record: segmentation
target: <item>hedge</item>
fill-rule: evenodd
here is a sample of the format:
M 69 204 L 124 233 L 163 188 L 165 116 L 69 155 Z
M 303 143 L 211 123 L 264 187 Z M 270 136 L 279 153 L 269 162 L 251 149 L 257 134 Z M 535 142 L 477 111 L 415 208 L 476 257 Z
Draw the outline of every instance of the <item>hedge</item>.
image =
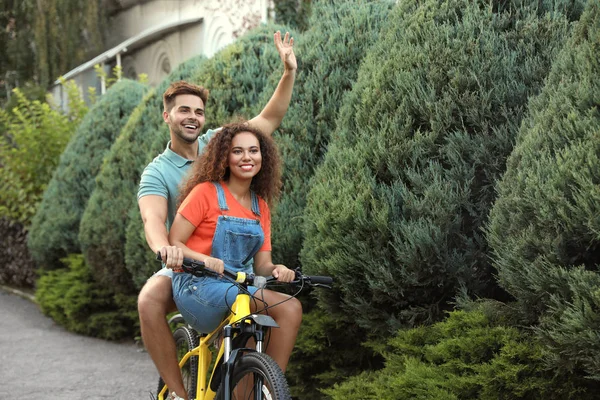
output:
M 309 22 L 311 29 L 296 40 L 297 53 L 300 64 L 295 85 L 292 103 L 284 119 L 277 138 L 284 162 L 283 180 L 284 184 L 281 200 L 273 210 L 272 225 L 273 247 L 273 259 L 292 268 L 299 267 L 299 255 L 303 240 L 302 223 L 310 179 L 321 162 L 326 151 L 344 95 L 351 89 L 356 79 L 361 61 L 367 51 L 378 39 L 380 28 L 386 20 L 394 3 L 390 1 L 367 2 L 363 0 L 344 1 L 315 2 Z
M 301 256 L 305 271 L 333 275 L 338 281 L 337 290 L 323 302 L 332 312 L 340 311 L 364 328 L 384 335 L 400 328 L 438 320 L 449 310 L 459 289 L 464 288 L 472 295 L 495 296 L 496 287 L 482 230 L 495 196 L 494 184 L 502 174 L 529 97 L 539 91 L 549 70 L 551 61 L 568 35 L 568 20 L 557 11 L 538 17 L 538 9 L 514 8 L 508 2 L 493 8 L 483 1 L 450 0 L 443 1 L 401 1 L 389 18 L 390 24 L 364 60 L 351 94 L 346 96 L 325 160 L 313 178 L 306 208 L 306 237 Z
M 598 57 L 600 38 L 600 5 L 596 2 L 589 2 L 586 10 L 565 47 L 554 62 L 546 84 L 540 95 L 531 101 L 528 116 L 521 126 L 515 148 L 508 160 L 506 173 L 498 185 L 498 198 L 492 209 L 488 229 L 488 237 L 500 283 L 516 300 L 525 324 L 533 324 L 548 347 L 550 365 L 557 370 L 578 370 L 596 380 L 600 379 L 600 339 L 597 334 L 600 329 L 600 169 L 600 63 Z

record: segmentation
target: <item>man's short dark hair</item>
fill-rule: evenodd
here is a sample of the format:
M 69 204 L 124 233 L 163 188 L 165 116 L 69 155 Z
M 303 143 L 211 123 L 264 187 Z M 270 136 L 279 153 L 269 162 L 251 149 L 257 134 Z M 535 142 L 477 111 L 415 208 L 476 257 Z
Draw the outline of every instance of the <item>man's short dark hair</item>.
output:
M 208 97 L 209 91 L 203 87 L 183 81 L 174 82 L 168 87 L 163 96 L 163 104 L 165 112 L 170 112 L 174 105 L 176 96 L 186 94 L 194 95 L 201 98 L 205 107 Z

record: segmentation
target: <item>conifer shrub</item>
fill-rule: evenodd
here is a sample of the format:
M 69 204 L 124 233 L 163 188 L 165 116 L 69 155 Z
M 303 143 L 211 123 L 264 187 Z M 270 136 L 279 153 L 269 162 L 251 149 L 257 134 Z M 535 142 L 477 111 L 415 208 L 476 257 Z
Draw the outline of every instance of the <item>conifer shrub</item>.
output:
M 131 276 L 125 266 L 125 237 L 127 217 L 132 210 L 137 210 L 136 194 L 141 173 L 149 160 L 147 154 L 155 138 L 165 134 L 166 127 L 162 118 L 162 94 L 171 82 L 183 79 L 189 79 L 193 70 L 201 66 L 204 58 L 196 57 L 180 65 L 153 91 L 148 92 L 134 110 L 119 136 L 105 157 L 96 179 L 96 184 L 81 219 L 79 240 L 86 262 L 93 272 L 98 282 L 108 287 L 114 286 L 117 292 L 135 292 Z
M 291 358 L 286 371 L 286 377 L 293 397 L 300 399 L 309 399 L 314 400 L 326 398 L 322 393 L 323 389 L 331 387 L 364 370 L 380 369 L 382 365 L 382 357 L 371 348 L 362 344 L 369 340 L 366 332 L 353 326 L 352 321 L 341 319 L 318 307 L 309 310 L 311 304 L 303 304 L 304 308 L 302 322 Z
M 208 101 L 205 107 L 206 129 L 213 129 L 239 118 L 249 119 L 255 116 L 254 107 L 259 107 L 257 113 L 266 105 L 266 101 L 256 106 L 261 94 L 272 71 L 277 71 L 280 78 L 283 68 L 280 59 L 273 43 L 273 34 L 278 30 L 285 34 L 286 28 L 279 25 L 266 25 L 251 31 L 217 53 L 193 72 L 187 79 L 208 89 L 210 93 Z M 129 212 L 126 233 L 125 257 L 127 268 L 131 274 L 135 285 L 139 288 L 161 265 L 156 262 L 154 254 L 150 251 L 146 242 L 141 216 L 137 207 L 132 207 Z M 146 157 L 143 167 L 166 148 L 169 138 L 168 129 L 165 125 L 154 138 Z M 162 96 L 163 91 L 157 90 Z
M 45 192 L 39 208 L 33 219 L 28 240 L 28 245 L 32 256 L 41 268 L 52 269 L 63 267 L 59 260 L 68 254 L 81 252 L 78 239 L 79 227 L 82 215 L 88 200 L 95 187 L 95 178 L 99 171 L 104 157 L 127 121 L 133 110 L 140 103 L 147 86 L 131 80 L 122 80 L 110 88 L 90 110 L 83 119 L 60 158 L 59 164 Z
M 498 197 L 491 212 L 487 235 L 500 283 L 516 300 L 525 324 L 534 324 L 549 352 L 548 360 L 552 368 L 581 371 L 596 380 L 600 379 L 600 339 L 597 334 L 600 329 L 600 169 L 600 63 L 598 57 L 600 38 L 600 5 L 596 2 L 588 2 L 587 8 L 566 45 L 554 62 L 546 84 L 540 95 L 531 100 L 528 116 L 521 126 L 515 147 L 507 162 L 507 170 L 498 186 Z
M 81 254 L 71 254 L 60 262 L 68 267 L 49 271 L 43 271 L 37 283 L 36 299 L 43 313 L 50 317 L 56 322 L 72 332 L 112 340 L 130 337 L 138 327 L 138 321 L 136 303 L 136 297 L 116 294 L 111 290 L 98 285 Z
M 515 399 L 563 400 L 568 399 L 594 399 L 596 394 L 590 384 L 574 374 L 557 375 L 554 371 L 547 369 L 543 359 L 544 350 L 534 337 L 520 332 L 515 328 L 504 324 L 486 311 L 484 306 L 474 311 L 452 311 L 445 321 L 427 327 L 423 326 L 398 332 L 380 351 L 385 358 L 385 368 L 377 371 L 368 371 L 349 379 L 343 383 L 324 391 L 332 400 L 363 399 L 399 400 L 404 399 L 480 399 L 484 400 Z
M 432 322 L 442 317 L 460 288 L 476 295 L 495 296 L 495 287 L 482 230 L 495 195 L 493 185 L 502 174 L 529 97 L 539 91 L 552 60 L 568 32 L 568 21 L 561 13 L 550 13 L 539 18 L 535 9 L 498 6 L 495 11 L 487 2 L 455 0 L 445 2 L 431 1 L 401 1 L 389 17 L 389 24 L 364 59 L 352 92 L 345 97 L 336 128 L 323 163 L 313 178 L 306 208 L 306 237 L 301 256 L 306 271 L 334 276 L 338 281 L 337 290 L 324 303 L 332 311 L 340 311 L 363 327 L 381 334 L 395 332 L 398 328 Z
M 303 241 L 302 226 L 303 216 L 310 179 L 321 162 L 331 135 L 335 128 L 335 121 L 345 93 L 350 90 L 357 76 L 360 62 L 371 45 L 377 40 L 381 26 L 387 18 L 394 1 L 382 1 L 369 2 L 362 0 L 344 1 L 315 2 L 309 22 L 310 29 L 296 39 L 295 44 L 299 66 L 291 105 L 278 131 L 277 141 L 284 161 L 283 181 L 284 185 L 281 198 L 272 214 L 273 258 L 291 268 L 299 267 L 298 257 Z

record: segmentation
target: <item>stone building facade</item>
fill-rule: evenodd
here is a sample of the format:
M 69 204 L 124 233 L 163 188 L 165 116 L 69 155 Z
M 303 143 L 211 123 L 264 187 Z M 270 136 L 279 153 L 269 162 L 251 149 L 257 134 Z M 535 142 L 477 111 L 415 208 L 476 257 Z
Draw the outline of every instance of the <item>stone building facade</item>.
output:
M 66 79 L 73 79 L 82 88 L 82 93 L 86 98 L 89 86 L 96 88 L 96 93 L 100 95 L 106 90 L 106 84 L 93 67 L 98 64 L 108 76 L 116 65 L 120 66 L 124 77 L 135 79 L 142 73 L 146 74 L 150 85 L 155 86 L 163 79 L 180 63 L 194 56 L 202 54 L 209 57 L 249 29 L 267 21 L 272 7 L 272 0 L 108 0 L 106 4 L 109 20 L 107 43 L 108 48 L 104 53 L 68 72 L 62 76 Z M 57 80 L 52 89 L 52 93 L 59 104 L 66 105 L 66 94 Z

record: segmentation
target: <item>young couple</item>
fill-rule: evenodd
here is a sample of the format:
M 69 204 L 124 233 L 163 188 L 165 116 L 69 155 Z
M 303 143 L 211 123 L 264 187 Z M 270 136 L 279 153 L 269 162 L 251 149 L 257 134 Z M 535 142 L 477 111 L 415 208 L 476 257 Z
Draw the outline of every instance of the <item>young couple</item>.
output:
M 142 175 L 138 195 L 138 201 L 148 244 L 153 252 L 160 252 L 165 266 L 148 280 L 139 294 L 138 307 L 143 341 L 163 380 L 170 390 L 170 399 L 187 399 L 176 355 L 175 343 L 166 319 L 168 313 L 178 310 L 191 325 L 201 332 L 211 332 L 225 316 L 236 295 L 230 284 L 210 277 L 195 278 L 180 271 L 184 256 L 203 261 L 208 268 L 220 273 L 225 268 L 234 271 L 253 269 L 259 275 L 276 277 L 280 281 L 292 281 L 295 273 L 283 265 L 274 265 L 271 259 L 270 213 L 268 204 L 278 196 L 281 182 L 280 160 L 271 135 L 280 124 L 289 106 L 297 68 L 292 39 L 277 32 L 273 37 L 284 66 L 284 73 L 272 97 L 259 115 L 244 123 L 230 124 L 202 134 L 208 90 L 183 81 L 173 83 L 165 92 L 163 118 L 169 127 L 170 139 L 166 149 L 147 166 Z M 268 311 L 281 328 L 272 331 L 267 352 L 285 372 L 303 315 L 299 300 L 277 292 L 250 288 L 251 292 L 269 305 L 281 303 Z

